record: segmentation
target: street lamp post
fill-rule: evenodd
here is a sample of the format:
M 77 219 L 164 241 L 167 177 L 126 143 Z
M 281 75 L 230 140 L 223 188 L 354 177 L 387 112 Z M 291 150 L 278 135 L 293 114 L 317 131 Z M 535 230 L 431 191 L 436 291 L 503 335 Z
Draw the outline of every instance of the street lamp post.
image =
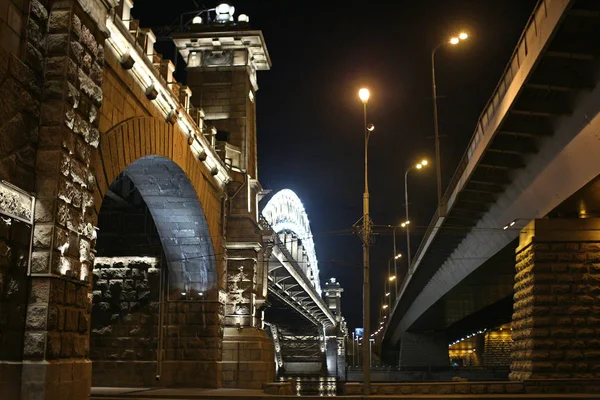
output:
M 364 114 L 364 183 L 363 206 L 363 266 L 364 264 L 363 273 L 363 327 L 364 331 L 363 338 L 370 339 L 370 286 L 369 275 L 371 225 L 369 211 L 368 165 L 368 143 L 370 135 L 374 128 L 372 124 L 367 125 L 367 104 L 370 97 L 369 89 L 364 88 L 359 89 L 359 97 L 363 104 Z M 369 346 L 363 343 L 363 392 L 365 396 L 370 395 L 370 367 L 369 363 L 365 362 L 369 357 L 370 360 Z
M 408 271 L 410 274 L 411 268 L 411 258 L 410 235 L 410 231 L 409 227 L 410 223 L 409 215 L 408 190 L 408 174 L 411 170 L 416 169 L 421 169 L 428 164 L 428 160 L 422 160 L 421 162 L 406 169 L 405 174 L 405 211 L 406 221 L 402 225 L 406 230 L 407 252 L 407 257 Z
M 432 50 L 431 57 L 432 88 L 433 94 L 434 121 L 435 139 L 435 152 L 436 174 L 438 208 L 438 214 L 442 217 L 445 213 L 445 205 L 442 204 L 442 194 L 441 171 L 441 160 L 440 151 L 439 130 L 438 117 L 437 94 L 436 76 L 435 69 L 435 55 L 437 50 L 441 47 L 448 44 L 453 45 L 457 45 L 462 40 L 466 40 L 469 36 L 464 32 L 455 37 L 453 37 L 448 41 L 441 43 Z
M 397 276 L 397 260 L 401 258 L 403 254 L 397 254 L 395 253 L 396 249 L 395 242 L 395 226 L 393 230 L 394 250 L 394 254 L 388 261 L 388 275 L 391 275 L 391 269 L 390 264 L 393 259 L 394 263 L 394 276 Z M 395 279 L 394 282 L 394 297 L 393 295 L 394 300 L 396 299 L 398 290 L 397 286 L 398 282 L 398 279 Z M 389 292 L 391 292 L 391 287 L 389 287 Z

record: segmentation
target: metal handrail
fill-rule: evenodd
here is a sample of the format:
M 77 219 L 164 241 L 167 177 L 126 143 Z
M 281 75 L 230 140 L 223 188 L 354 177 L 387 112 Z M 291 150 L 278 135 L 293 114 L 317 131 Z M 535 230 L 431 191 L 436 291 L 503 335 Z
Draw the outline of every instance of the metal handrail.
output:
M 500 102 L 500 97 L 505 95 L 507 87 L 512 83 L 515 75 L 512 71 L 513 64 L 516 60 L 516 69 L 518 70 L 521 65 L 521 61 L 518 56 L 523 45 L 525 49 L 527 55 L 527 37 L 533 25 L 537 35 L 536 16 L 543 5 L 546 10 L 546 4 L 548 0 L 539 0 L 527 22 L 524 30 L 519 39 L 500 80 L 494 90 L 492 95 L 484 107 L 478 119 L 475 131 L 446 189 L 442 198 L 442 204 L 447 204 L 456 189 L 461 178 L 469 163 L 472 152 L 479 142 L 490 121 L 497 111 L 495 105 Z M 432 233 L 440 217 L 437 209 L 415 255 L 411 266 L 411 270 L 417 262 L 413 262 L 419 259 L 419 255 L 424 251 L 426 240 Z M 408 278 L 408 274 L 404 280 Z

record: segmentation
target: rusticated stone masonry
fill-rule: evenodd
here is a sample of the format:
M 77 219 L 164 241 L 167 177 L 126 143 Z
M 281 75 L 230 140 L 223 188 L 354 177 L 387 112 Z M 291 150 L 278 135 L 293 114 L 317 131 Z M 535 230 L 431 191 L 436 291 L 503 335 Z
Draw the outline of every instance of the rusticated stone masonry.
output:
M 510 366 L 511 361 L 512 341 L 510 328 L 503 328 L 501 329 L 496 329 L 485 332 L 484 344 L 483 365 L 486 367 L 506 367 Z
M 517 251 L 512 339 L 514 343 L 510 379 L 515 380 L 574 378 L 581 379 L 600 379 L 600 219 L 544 219 L 533 221 L 521 231 L 520 245 Z
M 103 43 L 105 37 L 76 0 L 48 2 L 46 35 L 40 42 L 45 57 L 38 146 L 35 158 L 35 189 L 37 200 L 31 270 L 31 293 L 27 309 L 26 329 L 23 356 L 25 360 L 22 377 L 22 399 L 41 398 L 81 399 L 89 395 L 91 368 L 89 357 L 89 315 L 91 307 L 89 292 L 89 276 L 93 263 L 96 218 L 93 212 L 93 191 L 95 187 L 93 168 L 99 142 L 98 112 L 102 99 L 102 68 L 104 56 Z
M 158 259 L 147 257 L 98 257 L 94 265 L 93 304 L 91 320 L 91 330 L 90 357 L 93 363 L 93 371 L 92 382 L 93 386 L 119 386 L 140 387 L 152 385 L 157 373 L 157 364 L 159 315 L 161 282 L 161 272 Z
M 37 0 L 29 2 L 2 0 L 0 7 L 0 178 L 28 192 L 34 191 L 35 150 L 38 140 L 38 123 L 40 115 L 40 103 L 42 88 L 42 33 L 46 28 L 48 14 L 46 8 Z M 31 227 L 15 219 L 4 217 L 0 221 L 0 393 L 7 398 L 21 398 L 20 384 L 22 372 L 21 364 L 25 342 L 24 336 L 29 289 L 27 280 Z M 2 196 L 2 209 L 11 209 L 4 192 Z M 34 318 L 40 319 L 39 312 Z

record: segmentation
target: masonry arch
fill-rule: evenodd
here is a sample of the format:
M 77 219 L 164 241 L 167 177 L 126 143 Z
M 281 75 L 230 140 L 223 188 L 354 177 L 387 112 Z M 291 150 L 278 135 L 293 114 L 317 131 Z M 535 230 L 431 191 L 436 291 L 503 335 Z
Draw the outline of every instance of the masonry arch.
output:
M 93 364 L 92 383 L 97 386 L 147 387 L 157 385 L 171 385 L 182 380 L 201 382 L 206 380 L 221 356 L 217 343 L 222 342 L 222 310 L 217 306 L 225 269 L 225 259 L 222 249 L 222 187 L 207 167 L 190 149 L 187 136 L 175 125 L 150 117 L 137 117 L 120 123 L 102 135 L 95 172 L 97 193 L 94 203 L 99 229 L 96 241 L 97 256 L 94 268 L 93 299 L 90 332 L 90 358 Z M 192 376 L 181 372 L 187 369 L 206 372 Z M 177 341 L 169 340 L 170 334 L 178 337 Z M 194 343 L 194 350 L 188 350 L 188 343 Z
M 174 291 L 185 292 L 189 290 L 202 293 L 216 299 L 218 289 L 223 287 L 223 281 L 222 228 L 222 213 L 221 200 L 223 195 L 218 183 L 207 168 L 190 150 L 187 137 L 177 126 L 153 117 L 136 117 L 121 122 L 102 135 L 96 169 L 97 195 L 94 202 L 97 215 L 99 215 L 102 203 L 112 183 L 124 175 L 131 180 L 144 199 L 156 225 L 169 269 L 171 286 Z

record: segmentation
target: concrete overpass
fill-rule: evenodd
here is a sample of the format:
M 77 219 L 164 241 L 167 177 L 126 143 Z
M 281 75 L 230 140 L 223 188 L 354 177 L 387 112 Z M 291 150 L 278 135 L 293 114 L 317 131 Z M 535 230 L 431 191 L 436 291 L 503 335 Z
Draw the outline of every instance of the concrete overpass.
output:
M 531 326 L 535 325 L 530 314 L 523 319 L 520 301 L 521 275 L 515 276 L 515 248 L 522 250 L 535 239 L 531 233 L 539 218 L 577 215 L 577 210 L 556 211 L 573 201 L 573 195 L 584 198 L 589 190 L 580 191 L 600 174 L 599 140 L 600 124 L 600 90 L 598 83 L 600 8 L 598 3 L 580 0 L 542 0 L 537 4 L 500 81 L 477 122 L 473 137 L 445 193 L 441 210 L 434 215 L 401 288 L 383 337 L 384 345 L 399 348 L 405 364 L 448 364 L 447 344 L 469 332 L 490 325 L 513 321 L 520 330 L 512 334 L 518 351 L 522 339 L 528 338 L 531 346 Z M 516 364 L 513 356 L 513 376 L 517 379 L 541 374 L 530 359 Z M 540 325 L 550 329 L 558 323 L 555 317 Z M 514 290 L 516 303 L 513 310 L 512 298 Z M 570 369 L 562 374 L 571 376 Z M 419 351 L 426 347 L 430 353 Z M 546 237 L 540 231 L 538 237 Z

